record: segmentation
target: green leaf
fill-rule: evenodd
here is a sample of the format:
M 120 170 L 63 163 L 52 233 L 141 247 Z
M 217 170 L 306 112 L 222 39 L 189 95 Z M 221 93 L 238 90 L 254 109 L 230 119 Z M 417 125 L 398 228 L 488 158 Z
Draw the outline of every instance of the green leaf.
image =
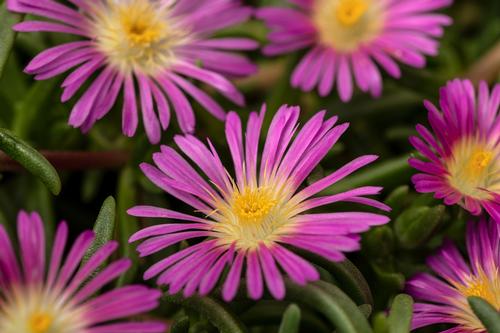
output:
M 170 329 L 170 333 L 187 333 L 189 332 L 190 322 L 189 318 L 187 316 L 183 316 L 183 317 L 176 320 L 175 321 L 171 327 Z
M 388 319 L 389 333 L 409 333 L 411 328 L 411 322 L 413 314 L 413 300 L 411 296 L 404 294 L 399 294 L 394 298 Z
M 385 189 L 386 188 L 394 187 L 402 182 L 406 182 L 409 180 L 412 170 L 408 163 L 408 157 L 407 155 L 382 162 L 378 162 L 372 166 L 367 167 L 353 175 L 331 186 L 323 191 L 322 194 L 334 194 L 346 191 L 356 187 L 371 185 L 379 185 L 384 184 Z
M 136 204 L 134 187 L 135 183 L 134 172 L 132 168 L 128 167 L 121 172 L 118 183 L 117 200 L 118 216 L 117 214 L 118 222 L 117 226 L 118 236 L 121 245 L 120 250 L 120 256 L 129 258 L 132 262 L 132 265 L 130 269 L 118 279 L 118 286 L 124 285 L 132 281 L 137 271 L 137 266 L 138 256 L 134 245 L 128 242 L 130 236 L 138 230 L 138 219 L 132 216 L 128 215 L 126 211 Z
M 468 298 L 468 302 L 475 314 L 480 320 L 486 329 L 488 333 L 500 333 L 500 313 L 491 305 L 483 299 L 479 297 L 471 296 Z
M 1 77 L 3 69 L 8 58 L 14 42 L 16 32 L 11 29 L 12 26 L 22 20 L 23 16 L 19 14 L 15 14 L 7 11 L 6 2 L 1 5 L 0 10 L 0 77 Z
M 445 208 L 442 204 L 434 207 L 413 207 L 406 210 L 395 220 L 395 233 L 402 247 L 409 249 L 415 248 L 427 240 L 432 234 L 435 229 L 439 224 L 445 212 Z
M 113 235 L 115 220 L 116 204 L 114 198 L 110 196 L 104 202 L 101 208 L 98 216 L 94 225 L 93 230 L 95 234 L 95 238 L 92 244 L 86 253 L 83 262 L 89 260 L 96 251 L 112 239 Z
M 354 302 L 338 288 L 334 285 L 321 281 L 309 284 L 305 286 L 301 286 L 286 280 L 287 294 L 286 298 L 291 301 L 303 303 L 314 308 L 325 316 L 336 328 L 338 333 L 371 333 L 372 331 L 365 317 L 360 311 Z
M 211 297 L 207 297 L 193 296 L 188 298 L 184 298 L 181 293 L 174 295 L 165 295 L 164 297 L 166 301 L 178 304 L 190 310 L 192 310 L 198 313 L 204 318 L 208 320 L 223 333 L 246 333 L 249 331 L 232 312 L 229 307 L 217 300 Z
M 373 317 L 372 321 L 373 329 L 374 333 L 389 333 L 389 329 L 387 316 L 383 312 L 379 312 Z
M 301 317 L 301 311 L 299 307 L 295 304 L 290 304 L 284 313 L 283 316 L 278 333 L 298 333 L 300 325 Z
M 294 249 L 303 257 L 312 262 L 322 267 L 329 272 L 342 287 L 344 292 L 346 292 L 358 305 L 363 304 L 368 304 L 373 305 L 373 298 L 368 284 L 362 274 L 354 264 L 347 259 L 342 262 L 333 262 L 313 253 L 298 249 Z
M 14 160 L 21 164 L 25 168 L 34 175 L 38 177 L 48 188 L 55 195 L 59 194 L 61 190 L 61 181 L 54 167 L 40 153 L 23 141 L 12 134 L 12 133 L 5 129 L 0 129 L 0 149 L 4 151 L 9 156 Z

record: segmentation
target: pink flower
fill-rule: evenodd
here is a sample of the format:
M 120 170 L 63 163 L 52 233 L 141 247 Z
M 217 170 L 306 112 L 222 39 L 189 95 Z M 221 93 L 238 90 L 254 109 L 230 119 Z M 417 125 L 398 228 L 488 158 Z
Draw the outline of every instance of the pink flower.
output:
M 193 136 L 176 136 L 175 141 L 181 150 L 208 179 L 203 176 L 182 156 L 171 147 L 163 146 L 160 152 L 153 154 L 154 165 L 143 163 L 141 167 L 146 176 L 163 190 L 191 206 L 198 216 L 158 207 L 140 206 L 129 209 L 129 215 L 177 220 L 143 229 L 131 237 L 130 242 L 146 239 L 138 247 L 141 256 L 148 256 L 183 240 L 202 239 L 201 241 L 169 256 L 152 266 L 145 274 L 145 280 L 159 275 L 157 283 L 169 286 L 169 293 L 176 293 L 182 290 L 186 297 L 198 292 L 203 295 L 208 294 L 218 282 L 225 267 L 231 267 L 223 285 L 223 298 L 228 301 L 234 298 L 240 283 L 242 273 L 246 275 L 248 294 L 253 299 L 259 299 L 263 294 L 265 284 L 274 298 L 281 299 L 286 295 L 281 268 L 295 283 L 302 284 L 319 279 L 319 275 L 314 266 L 290 250 L 290 246 L 312 252 L 334 261 L 343 261 L 345 252 L 359 250 L 360 234 L 373 226 L 387 223 L 389 219 L 382 215 L 364 212 L 308 212 L 313 209 L 337 202 L 349 202 L 389 210 L 388 206 L 364 196 L 379 194 L 381 187 L 361 187 L 333 195 L 314 197 L 320 192 L 378 158 L 372 155 L 362 156 L 310 185 L 301 186 L 306 179 L 348 127 L 346 123 L 337 125 L 337 117 L 325 118 L 325 111 L 319 112 L 298 131 L 299 107 L 282 106 L 272 120 L 259 163 L 259 141 L 265 108 L 259 113 L 251 113 L 244 134 L 239 116 L 233 112 L 228 114 L 225 133 L 234 165 L 234 179 L 225 168 L 211 142 L 206 145 Z
M 465 261 L 456 247 L 448 241 L 437 254 L 429 258 L 427 264 L 439 277 L 424 273 L 417 275 L 407 283 L 407 291 L 420 302 L 415 304 L 414 310 L 413 329 L 435 324 L 452 324 L 457 325 L 442 333 L 487 333 L 486 329 L 470 308 L 466 297 L 473 296 L 481 297 L 500 312 L 500 224 L 490 221 L 483 220 L 477 223 L 473 222 L 468 223 L 467 238 L 467 247 L 470 264 Z
M 353 75 L 356 84 L 363 92 L 367 92 L 376 97 L 380 96 L 382 91 L 382 78 L 378 66 L 382 68 L 392 77 L 398 78 L 402 75 L 396 60 L 412 67 L 421 68 L 426 64 L 425 55 L 433 56 L 437 54 L 439 45 L 435 38 L 443 36 L 443 26 L 449 25 L 452 21 L 449 17 L 431 12 L 450 5 L 453 0 L 288 0 L 294 7 L 269 7 L 258 10 L 257 16 L 267 24 L 271 30 L 268 36 L 270 44 L 264 48 L 264 53 L 268 55 L 284 54 L 305 48 L 309 50 L 292 73 L 291 85 L 304 91 L 312 91 L 316 86 L 321 96 L 329 95 L 336 81 L 338 93 L 342 101 L 349 102 L 353 93 Z
M 215 117 L 221 120 L 225 119 L 225 112 L 215 100 L 192 83 L 191 78 L 207 84 L 238 105 L 244 105 L 244 98 L 226 77 L 246 76 L 254 72 L 257 68 L 245 58 L 232 51 L 256 49 L 258 43 L 245 38 L 217 38 L 212 36 L 220 30 L 238 24 L 248 19 L 252 12 L 252 8 L 241 6 L 240 0 L 218 0 L 209 2 L 198 0 L 159 1 L 151 0 L 100 0 L 94 1 L 70 0 L 68 5 L 54 0 L 7 0 L 8 8 L 12 11 L 45 17 L 51 21 L 28 21 L 16 24 L 14 30 L 24 32 L 36 32 L 41 31 L 56 32 L 78 36 L 81 40 L 65 43 L 42 52 L 32 60 L 25 70 L 28 74 L 34 74 L 36 80 L 44 80 L 71 70 L 63 83 L 62 101 L 66 102 L 80 90 L 85 90 L 72 109 L 69 124 L 86 132 L 115 105 L 119 94 L 123 92 L 122 122 L 123 134 L 133 137 L 138 126 L 140 109 L 147 136 L 152 143 L 159 143 L 162 131 L 169 126 L 171 108 L 176 114 L 181 130 L 187 133 L 193 132 L 195 127 L 195 116 L 191 104 L 186 95 L 190 96 Z M 90 82 L 88 88 L 81 89 L 86 82 Z
M 414 158 L 409 159 L 410 165 L 421 172 L 412 178 L 417 191 L 427 193 L 435 193 L 435 198 L 442 198 L 447 205 L 459 204 L 474 215 L 479 215 L 483 207 L 496 222 L 500 224 L 500 120 L 499 116 L 500 92 L 500 84 L 496 84 L 490 95 L 486 83 L 481 82 L 477 98 L 473 87 L 470 81 L 457 79 L 448 83 L 440 92 L 440 111 L 431 103 L 426 100 L 425 105 L 429 112 L 428 117 L 433 133 L 421 125 L 416 126 L 421 138 L 411 136 L 410 141 L 419 152 L 425 160 Z
M 64 259 L 68 235 L 67 225 L 63 222 L 58 226 L 48 263 L 46 260 L 46 243 L 42 220 L 37 213 L 28 214 L 22 211 L 18 218 L 18 234 L 19 252 L 15 250 L 3 226 L 0 224 L 0 332 L 5 333 L 107 333 L 111 332 L 118 333 L 164 333 L 167 327 L 162 323 L 150 321 L 140 322 L 123 321 L 128 317 L 138 315 L 152 310 L 158 306 L 162 292 L 138 285 L 134 285 L 118 288 L 96 295 L 101 288 L 123 274 L 130 266 L 130 261 L 126 259 L 117 260 L 102 268 L 100 272 L 95 274 L 96 270 L 107 261 L 119 245 L 113 240 L 102 246 L 86 262 L 82 263 L 84 256 L 94 240 L 94 232 L 86 231 L 79 236 Z M 20 264 L 15 254 L 19 253 Z

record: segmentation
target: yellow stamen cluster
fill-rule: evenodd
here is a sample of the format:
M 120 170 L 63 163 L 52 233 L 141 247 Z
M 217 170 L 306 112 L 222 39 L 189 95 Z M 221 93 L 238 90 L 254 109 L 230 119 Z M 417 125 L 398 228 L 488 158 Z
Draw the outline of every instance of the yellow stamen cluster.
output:
M 317 29 L 319 41 L 326 46 L 334 48 L 337 52 L 344 53 L 349 53 L 359 48 L 361 44 L 366 43 L 376 38 L 379 34 L 383 27 L 384 21 L 384 11 L 382 2 L 375 0 L 317 0 L 313 13 L 312 19 Z
M 263 186 L 259 187 L 246 185 L 239 188 L 235 185 L 232 193 L 226 195 L 226 199 L 218 201 L 216 205 L 216 209 L 209 216 L 218 222 L 214 224 L 215 236 L 219 238 L 221 244 L 231 244 L 235 243 L 238 249 L 243 250 L 251 250 L 257 248 L 261 243 L 270 244 L 275 241 L 278 234 L 288 228 L 293 224 L 293 210 L 296 206 L 290 201 L 291 193 L 282 186 Z
M 459 142 L 453 147 L 451 156 L 445 164 L 448 174 L 448 180 L 451 186 L 465 195 L 481 200 L 490 199 L 491 195 L 487 192 L 500 192 L 500 184 L 498 177 L 500 170 L 500 162 L 498 161 L 499 147 L 495 146 L 474 138 L 468 138 Z
M 276 200 L 272 199 L 268 190 L 261 188 L 253 189 L 245 188 L 242 194 L 236 191 L 233 206 L 234 210 L 236 214 L 243 223 L 261 223 L 263 218 L 268 215 L 271 210 L 276 204 Z
M 36 312 L 38 313 L 33 314 L 30 319 L 29 322 L 29 326 L 31 330 L 30 333 L 48 333 L 53 321 L 53 318 L 50 314 L 41 312 Z
M 497 267 L 497 270 L 488 274 L 481 270 L 476 274 L 469 277 L 466 283 L 454 283 L 455 286 L 459 293 L 463 295 L 463 299 L 454 300 L 458 309 L 462 310 L 456 313 L 455 315 L 461 325 L 471 331 L 476 332 L 482 332 L 486 330 L 481 322 L 475 315 L 467 302 L 467 297 L 472 296 L 480 297 L 484 299 L 496 309 L 500 312 L 500 276 Z
M 91 20 L 92 31 L 95 35 L 98 48 L 107 58 L 108 63 L 124 73 L 137 72 L 153 76 L 162 73 L 164 69 L 175 62 L 175 49 L 186 41 L 186 33 L 180 29 L 169 15 L 170 8 L 157 2 L 149 0 L 128 0 L 120 1 L 108 0 L 96 4 Z
M 351 26 L 357 23 L 366 12 L 368 8 L 368 4 L 363 0 L 341 0 L 338 4 L 336 10 L 336 16 L 339 22 L 346 26 Z

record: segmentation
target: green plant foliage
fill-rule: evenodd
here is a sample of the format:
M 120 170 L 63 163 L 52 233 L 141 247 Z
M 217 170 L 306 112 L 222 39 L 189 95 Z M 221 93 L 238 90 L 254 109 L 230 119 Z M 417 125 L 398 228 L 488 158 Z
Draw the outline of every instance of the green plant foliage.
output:
M 468 303 L 489 333 L 500 333 L 500 313 L 490 304 L 483 299 L 479 297 L 472 296 L 468 298 Z

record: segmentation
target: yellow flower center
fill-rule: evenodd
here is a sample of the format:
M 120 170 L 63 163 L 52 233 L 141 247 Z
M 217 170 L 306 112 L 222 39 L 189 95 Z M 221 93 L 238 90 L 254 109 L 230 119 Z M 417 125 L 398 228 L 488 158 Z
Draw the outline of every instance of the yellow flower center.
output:
M 263 218 L 268 215 L 272 208 L 276 205 L 276 201 L 271 198 L 270 192 L 263 188 L 251 189 L 246 188 L 243 193 L 235 193 L 233 208 L 236 214 L 242 223 L 252 223 L 256 224 L 261 223 Z
M 326 46 L 334 48 L 337 52 L 346 53 L 350 53 L 358 49 L 362 44 L 370 42 L 378 36 L 383 27 L 384 21 L 383 13 L 384 9 L 381 1 L 373 0 L 316 0 L 312 18 L 317 30 L 319 41 Z
M 238 249 L 243 250 L 255 249 L 262 243 L 269 244 L 273 243 L 278 235 L 288 229 L 293 223 L 293 210 L 295 206 L 290 200 L 292 193 L 282 186 L 263 186 L 259 187 L 251 186 L 245 186 L 240 189 L 235 185 L 232 193 L 227 194 L 224 199 L 217 202 L 216 208 L 209 216 L 216 221 L 213 228 L 214 236 L 218 238 L 221 244 L 231 244 L 235 243 Z
M 336 9 L 336 14 L 337 18 L 343 25 L 347 26 L 351 26 L 359 21 L 361 17 L 365 14 L 368 8 L 367 3 L 363 0 L 341 0 L 338 5 Z
M 486 274 L 483 270 L 480 270 L 477 275 L 469 277 L 468 281 L 464 284 L 460 283 L 453 283 L 457 289 L 465 298 L 461 300 L 454 300 L 458 309 L 462 309 L 455 314 L 458 322 L 470 331 L 484 331 L 485 329 L 481 321 L 477 318 L 468 304 L 466 298 L 470 296 L 480 297 L 486 301 L 499 311 L 500 311 L 500 277 L 497 270 L 490 275 Z
M 33 333 L 46 333 L 48 332 L 53 321 L 53 317 L 50 315 L 46 313 L 40 312 L 42 313 L 36 313 L 30 317 L 29 325 L 31 330 L 30 332 Z
M 491 194 L 487 192 L 500 192 L 500 180 L 498 176 L 500 172 L 500 164 L 498 160 L 500 148 L 472 138 L 468 138 L 459 142 L 453 147 L 451 157 L 444 163 L 448 172 L 448 180 L 451 186 L 463 194 L 480 200 L 491 199 Z
M 107 58 L 108 63 L 125 73 L 138 72 L 153 76 L 162 72 L 176 60 L 175 49 L 186 41 L 186 33 L 177 27 L 174 20 L 169 15 L 169 7 L 151 0 L 128 0 L 120 1 L 108 0 L 94 5 L 91 21 L 92 31 L 94 32 L 98 48 Z

